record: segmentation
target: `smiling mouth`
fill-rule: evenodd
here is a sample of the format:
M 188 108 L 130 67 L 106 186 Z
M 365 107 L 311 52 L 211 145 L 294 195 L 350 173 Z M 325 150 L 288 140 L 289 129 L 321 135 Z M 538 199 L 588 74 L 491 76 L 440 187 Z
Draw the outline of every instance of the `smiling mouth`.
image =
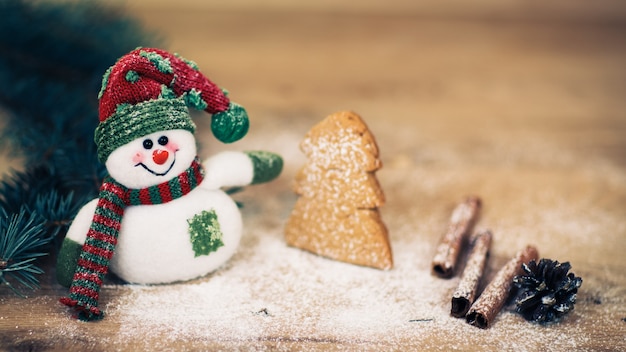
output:
M 140 162 L 141 163 L 136 164 L 135 167 L 140 166 L 141 166 L 146 170 L 154 175 L 159 176 L 165 176 L 173 167 L 175 163 L 176 159 L 173 160 L 173 161 L 166 171 L 162 173 L 154 172 L 156 171 L 152 170 L 144 164 Z

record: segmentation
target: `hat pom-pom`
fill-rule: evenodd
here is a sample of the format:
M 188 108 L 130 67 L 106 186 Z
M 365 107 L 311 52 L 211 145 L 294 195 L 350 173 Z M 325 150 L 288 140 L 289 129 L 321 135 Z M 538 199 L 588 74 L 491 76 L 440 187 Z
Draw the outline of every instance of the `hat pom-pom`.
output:
M 247 113 L 243 107 L 231 101 L 227 110 L 212 115 L 212 119 L 211 128 L 214 135 L 217 139 L 224 143 L 231 143 L 236 141 L 245 136 L 249 128 L 249 121 Z

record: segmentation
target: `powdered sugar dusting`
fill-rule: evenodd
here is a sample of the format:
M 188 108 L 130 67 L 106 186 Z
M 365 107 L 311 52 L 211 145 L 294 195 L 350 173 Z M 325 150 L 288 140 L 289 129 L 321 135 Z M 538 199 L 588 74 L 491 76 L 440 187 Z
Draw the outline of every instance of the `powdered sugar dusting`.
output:
M 121 331 L 130 336 L 136 334 L 135 328 L 158 334 L 168 331 L 177 332 L 171 338 L 213 336 L 223 336 L 230 340 L 256 340 L 264 336 L 307 337 L 312 330 L 321 337 L 329 339 L 339 335 L 350 340 L 359 340 L 365 336 L 383 338 L 389 329 L 393 331 L 411 329 L 410 319 L 432 318 L 432 312 L 423 310 L 422 304 L 416 304 L 416 293 L 429 287 L 436 290 L 453 288 L 453 281 L 435 281 L 425 275 L 406 275 L 411 258 L 401 255 L 397 257 L 398 269 L 390 273 L 331 261 L 286 246 L 280 237 L 262 237 L 228 267 L 213 275 L 193 282 L 167 286 L 132 286 L 129 295 L 122 301 L 113 303 L 107 308 L 112 319 L 117 316 L 122 322 Z M 417 280 L 408 280 L 412 276 Z
M 449 315 L 451 297 L 458 283 L 458 277 L 447 280 L 432 277 L 429 268 L 435 244 L 423 242 L 423 235 L 410 226 L 394 226 L 394 248 L 395 268 L 389 272 L 337 262 L 286 246 L 282 233 L 274 231 L 278 224 L 253 214 L 248 220 L 249 231 L 243 241 L 240 251 L 227 266 L 207 277 L 180 284 L 156 286 L 107 286 L 104 290 L 127 290 L 107 304 L 108 319 L 120 322 L 120 328 L 113 345 L 122 345 L 130 339 L 145 338 L 145 348 L 165 348 L 175 341 L 184 341 L 188 344 L 211 342 L 220 346 L 270 345 L 279 350 L 290 350 L 294 343 L 313 343 L 317 346 L 340 345 L 377 347 L 384 349 L 426 348 L 432 350 L 449 350 L 450 346 L 466 347 L 491 341 L 494 349 L 514 349 L 518 351 L 551 350 L 544 342 L 551 341 L 561 348 L 575 348 L 589 338 L 579 324 L 562 324 L 547 328 L 530 324 L 511 312 L 502 312 L 489 330 L 481 330 Z M 422 224 L 420 231 L 438 231 L 436 222 L 430 221 Z M 387 217 L 390 223 L 403 223 L 399 217 L 392 215 Z M 578 309 L 569 316 L 574 321 L 580 319 Z M 527 341 L 522 345 L 509 341 Z M 450 343 L 441 345 L 444 340 Z

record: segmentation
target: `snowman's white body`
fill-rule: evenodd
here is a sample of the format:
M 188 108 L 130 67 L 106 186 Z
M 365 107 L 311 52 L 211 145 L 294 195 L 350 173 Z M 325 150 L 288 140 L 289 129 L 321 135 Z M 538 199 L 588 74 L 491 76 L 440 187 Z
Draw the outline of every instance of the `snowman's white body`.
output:
M 223 264 L 235 253 L 241 238 L 242 230 L 242 221 L 240 212 L 235 202 L 219 188 L 225 186 L 233 186 L 249 184 L 253 177 L 252 161 L 242 152 L 223 152 L 204 162 L 206 176 L 203 182 L 189 193 L 179 198 L 163 204 L 130 206 L 125 209 L 116 248 L 110 263 L 110 270 L 124 280 L 132 283 L 153 284 L 188 280 L 208 274 Z M 127 168 L 124 155 L 137 147 L 135 141 L 123 146 L 112 153 L 107 162 L 109 173 L 119 182 L 130 188 L 143 187 L 158 184 L 171 178 L 189 165 L 195 156 L 195 141 L 189 132 L 176 130 L 172 131 L 157 132 L 155 136 L 167 135 L 172 139 L 178 140 L 176 147 L 176 161 L 165 176 L 143 175 L 140 167 Z M 190 238 L 188 220 L 204 211 L 215 211 L 222 234 L 223 246 L 207 255 L 195 255 Z M 98 200 L 94 199 L 80 210 L 67 233 L 67 237 L 79 243 L 84 243 Z
M 133 283 L 165 283 L 193 279 L 213 271 L 229 259 L 235 252 L 241 238 L 242 224 L 240 213 L 232 199 L 220 190 L 209 190 L 198 187 L 186 195 L 165 204 L 132 206 L 126 209 L 115 252 L 110 264 L 110 270 L 124 280 Z M 187 220 L 204 210 L 216 210 L 225 245 L 208 255 L 195 256 L 189 236 Z M 73 223 L 90 224 L 98 199 L 94 199 L 83 207 Z M 75 239 L 74 234 L 67 233 L 69 237 Z M 78 230 L 79 226 L 73 226 L 71 230 Z M 86 229 L 79 232 L 86 236 Z

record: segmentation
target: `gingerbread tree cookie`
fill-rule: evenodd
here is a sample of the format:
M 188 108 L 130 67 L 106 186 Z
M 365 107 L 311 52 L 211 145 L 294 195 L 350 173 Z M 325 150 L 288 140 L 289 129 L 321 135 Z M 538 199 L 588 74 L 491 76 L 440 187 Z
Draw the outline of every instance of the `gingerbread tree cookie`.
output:
M 361 118 L 353 112 L 339 112 L 329 116 L 309 131 L 299 146 L 307 157 L 307 162 L 296 176 L 294 190 L 299 196 L 286 226 L 286 240 L 288 244 L 329 258 L 354 264 L 389 270 L 393 265 L 392 255 L 387 230 L 377 209 L 384 204 L 384 195 L 374 173 L 382 167 L 378 154 L 378 148 L 374 138 Z

